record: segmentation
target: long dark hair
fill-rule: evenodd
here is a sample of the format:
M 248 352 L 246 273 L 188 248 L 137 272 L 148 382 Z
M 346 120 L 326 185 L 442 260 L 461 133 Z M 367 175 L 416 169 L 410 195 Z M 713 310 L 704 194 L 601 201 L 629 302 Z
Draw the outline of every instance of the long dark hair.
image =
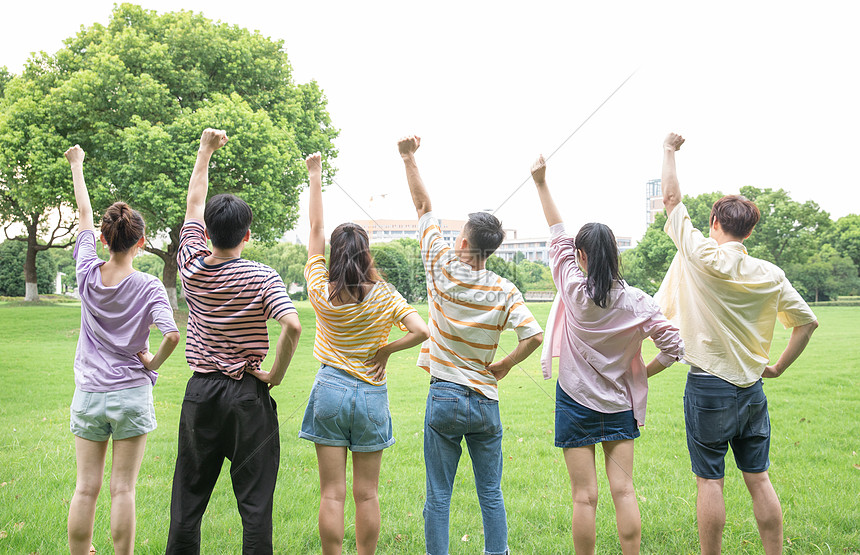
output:
M 124 253 L 132 247 L 145 235 L 145 224 L 141 215 L 124 202 L 116 202 L 104 212 L 101 223 L 101 232 L 111 252 Z
M 616 239 L 611 229 L 606 225 L 599 223 L 589 223 L 582 226 L 575 239 L 575 246 L 586 253 L 588 274 L 587 273 L 586 292 L 599 308 L 606 308 L 609 300 L 609 294 L 614 282 L 623 282 L 619 267 L 619 255 Z
M 352 223 L 343 223 L 332 231 L 330 242 L 329 285 L 329 300 L 342 299 L 346 297 L 355 299 L 360 303 L 365 299 L 364 284 L 382 281 L 374 266 L 369 247 L 368 235 L 362 227 Z

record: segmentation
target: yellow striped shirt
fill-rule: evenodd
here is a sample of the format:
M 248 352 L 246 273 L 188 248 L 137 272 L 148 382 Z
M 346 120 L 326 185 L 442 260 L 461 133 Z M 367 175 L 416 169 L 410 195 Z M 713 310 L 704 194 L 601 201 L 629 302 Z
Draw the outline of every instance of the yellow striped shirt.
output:
M 439 379 L 467 386 L 491 399 L 498 400 L 497 379 L 485 368 L 494 361 L 501 333 L 504 329 L 514 329 L 520 341 L 543 331 L 525 305 L 521 294 L 512 283 L 488 270 L 476 271 L 459 260 L 454 251 L 443 239 L 437 222 L 431 213 L 427 213 L 419 220 L 419 233 L 422 257 L 427 276 L 430 338 L 422 345 L 417 365 Z
M 378 282 L 360 303 L 333 305 L 329 300 L 329 278 L 324 256 L 316 255 L 309 258 L 304 270 L 309 298 L 316 314 L 316 332 L 314 346 L 314 355 L 320 362 L 346 372 L 373 385 L 385 384 L 385 377 L 380 381 L 374 380 L 369 373 L 370 368 L 365 362 L 374 356 L 379 348 L 387 344 L 391 327 L 416 310 L 387 282 Z

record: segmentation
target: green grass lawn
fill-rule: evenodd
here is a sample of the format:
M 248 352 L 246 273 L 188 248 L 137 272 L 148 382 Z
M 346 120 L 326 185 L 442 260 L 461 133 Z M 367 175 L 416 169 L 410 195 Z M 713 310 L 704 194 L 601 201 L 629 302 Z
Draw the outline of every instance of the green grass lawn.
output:
M 770 472 L 785 514 L 786 553 L 860 553 L 860 353 L 860 308 L 820 307 L 816 309 L 821 325 L 803 356 L 783 377 L 765 382 L 773 428 Z M 66 517 L 75 479 L 74 441 L 69 431 L 69 406 L 74 388 L 72 365 L 79 330 L 80 308 L 73 304 L 0 305 L 0 484 L 0 553 L 66 553 Z M 570 488 L 561 450 L 553 447 L 554 380 L 543 381 L 536 354 L 500 383 L 501 409 L 505 429 L 503 486 L 509 519 L 509 543 L 513 553 L 572 553 Z M 651 380 L 647 425 L 636 443 L 635 477 L 643 525 L 642 552 L 655 554 L 698 553 L 695 519 L 695 484 L 686 450 L 682 402 L 685 366 L 676 365 Z M 422 450 L 423 416 L 429 380 L 425 372 L 415 367 L 416 349 L 392 356 L 389 369 L 389 394 L 397 444 L 384 453 L 380 489 L 383 520 L 379 553 L 423 553 L 424 468 Z M 315 317 L 308 303 L 298 303 L 304 333 L 285 382 L 272 392 L 278 403 L 281 428 L 281 469 L 275 497 L 274 533 L 276 553 L 319 553 L 317 527 L 318 475 L 313 445 L 296 437 L 318 364 L 312 356 Z M 180 406 L 189 372 L 180 347 L 161 370 L 154 396 L 159 428 L 150 434 L 137 488 L 137 553 L 164 553 L 169 519 L 169 502 Z M 238 553 L 241 548 L 242 528 L 230 486 L 227 461 L 203 522 L 203 553 Z M 467 453 L 463 455 L 452 502 L 450 553 L 480 553 L 483 546 L 482 525 Z M 725 553 L 762 553 L 750 501 L 730 455 L 727 460 Z M 600 498 L 597 517 L 598 553 L 620 553 L 607 481 L 599 472 Z M 94 543 L 99 553 L 110 553 L 108 476 L 97 509 Z M 353 508 L 347 501 L 346 553 L 354 553 Z M 788 333 L 778 325 L 773 352 L 777 356 L 787 343 Z M 530 305 L 539 321 L 546 322 L 549 304 Z M 517 340 L 512 332 L 505 332 L 501 347 L 509 352 Z M 646 343 L 646 359 L 655 353 L 653 345 Z

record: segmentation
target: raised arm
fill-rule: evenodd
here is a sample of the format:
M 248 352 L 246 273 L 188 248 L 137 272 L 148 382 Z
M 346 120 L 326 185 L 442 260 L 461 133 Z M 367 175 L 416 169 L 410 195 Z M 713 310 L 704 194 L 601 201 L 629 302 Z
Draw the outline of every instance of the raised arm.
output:
M 317 152 L 308 156 L 305 161 L 307 166 L 309 177 L 309 209 L 310 231 L 308 246 L 308 257 L 316 255 L 323 255 L 325 251 L 325 238 L 321 175 L 322 171 L 321 162 L 321 153 Z
M 208 172 L 210 160 L 213 153 L 227 143 L 228 139 L 225 131 L 208 128 L 202 132 L 197 157 L 189 184 L 187 199 L 187 206 L 185 220 L 203 220 L 208 188 Z
M 85 183 L 82 169 L 85 153 L 78 144 L 67 150 L 64 154 L 70 164 L 72 173 L 74 190 L 79 213 L 79 230 L 95 230 L 93 212 L 87 188 Z
M 546 162 L 543 156 L 539 157 L 532 166 L 531 171 L 543 209 L 547 223 L 550 227 L 563 222 L 559 212 L 550 192 L 545 178 L 546 172 Z
M 408 185 L 419 218 L 432 210 L 431 202 L 428 194 L 418 170 L 417 164 L 414 155 L 420 145 L 420 137 L 413 135 L 413 136 L 401 138 L 398 142 L 398 148 L 405 165 Z
M 762 376 L 766 378 L 773 378 L 778 377 L 783 374 L 788 367 L 798 358 L 808 344 L 812 334 L 819 325 L 816 320 L 807 324 L 799 326 L 793 328 L 787 346 L 775 364 L 766 366 Z
M 674 133 L 670 133 L 664 140 L 663 145 L 663 155 L 662 178 L 661 183 L 663 198 L 663 203 L 668 216 L 681 201 L 682 197 L 676 171 L 675 152 L 680 149 L 685 140 L 683 137 Z

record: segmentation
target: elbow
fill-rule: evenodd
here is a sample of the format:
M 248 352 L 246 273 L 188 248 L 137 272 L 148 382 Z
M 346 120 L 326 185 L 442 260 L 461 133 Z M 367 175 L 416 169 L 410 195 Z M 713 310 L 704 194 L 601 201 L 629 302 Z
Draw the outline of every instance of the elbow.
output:
M 171 348 L 175 348 L 179 344 L 181 337 L 178 331 L 170 332 L 164 335 L 164 340 Z
M 283 324 L 283 328 L 286 333 L 297 340 L 300 336 L 302 331 L 302 327 L 297 317 L 292 318 L 288 318 L 286 322 Z
M 430 338 L 430 334 L 429 329 L 426 324 L 417 330 L 415 334 L 419 342 L 423 342 Z
M 544 335 L 543 333 L 538 333 L 530 338 L 531 341 L 533 345 L 533 349 L 535 349 L 541 345 L 543 343 Z
M 804 326 L 807 337 L 811 337 L 813 333 L 819 326 L 818 320 L 814 320 L 814 321 Z

